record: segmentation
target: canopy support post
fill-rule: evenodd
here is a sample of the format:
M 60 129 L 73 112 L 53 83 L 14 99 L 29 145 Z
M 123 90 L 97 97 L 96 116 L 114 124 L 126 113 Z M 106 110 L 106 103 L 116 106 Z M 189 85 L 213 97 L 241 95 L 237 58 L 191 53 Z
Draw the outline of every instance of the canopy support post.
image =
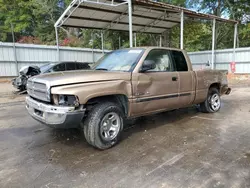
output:
M 212 67 L 210 68 L 214 69 L 214 63 L 215 57 L 214 59 L 215 55 L 215 30 L 216 24 L 216 20 L 214 17 L 213 22 L 213 26 L 212 30 L 213 28 L 212 33 L 212 55 L 211 59 L 212 57 L 211 61 L 211 65 Z
M 162 47 L 162 35 L 160 35 L 160 37 L 159 46 Z
M 129 35 L 130 47 L 133 47 L 133 35 L 132 20 L 132 0 L 128 0 L 128 8 L 129 22 Z
M 59 44 L 58 31 L 58 27 L 56 26 L 55 28 L 56 38 L 57 52 L 57 61 L 60 62 L 60 57 Z
M 184 49 L 183 41 L 183 37 L 184 25 L 184 12 L 182 9 L 181 14 L 181 18 L 180 33 L 180 49 Z
M 13 47 L 14 59 L 16 67 L 16 76 L 18 76 L 19 75 L 18 64 L 16 51 L 15 40 L 14 30 L 13 23 L 11 23 L 11 29 L 12 35 Z
M 119 35 L 119 50 L 121 47 L 121 37 Z
M 104 54 L 104 35 L 102 30 L 101 34 L 101 38 L 102 48 L 102 54 Z
M 233 61 L 235 64 L 236 58 L 236 51 L 237 37 L 238 29 L 238 25 L 236 22 L 234 29 L 234 37 L 233 52 Z
M 134 33 L 134 47 L 137 47 L 137 35 L 138 34 Z

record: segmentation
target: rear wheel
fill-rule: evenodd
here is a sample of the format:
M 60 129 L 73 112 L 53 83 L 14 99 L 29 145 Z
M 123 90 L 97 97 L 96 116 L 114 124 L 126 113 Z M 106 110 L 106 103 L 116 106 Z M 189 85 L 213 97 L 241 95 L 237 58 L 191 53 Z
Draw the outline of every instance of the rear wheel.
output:
M 219 111 L 221 106 L 221 102 L 220 95 L 218 89 L 214 88 L 210 88 L 208 92 L 208 95 L 206 101 L 204 101 L 204 102 L 200 104 L 200 110 L 205 113 L 213 113 Z
M 87 117 L 84 122 L 83 127 L 85 137 L 88 143 L 95 147 L 99 149 L 107 149 L 113 146 L 118 143 L 120 136 L 121 133 L 123 129 L 123 121 L 124 123 L 123 113 L 121 109 L 117 104 L 110 102 L 106 102 L 97 105 L 93 107 L 93 108 L 89 113 Z

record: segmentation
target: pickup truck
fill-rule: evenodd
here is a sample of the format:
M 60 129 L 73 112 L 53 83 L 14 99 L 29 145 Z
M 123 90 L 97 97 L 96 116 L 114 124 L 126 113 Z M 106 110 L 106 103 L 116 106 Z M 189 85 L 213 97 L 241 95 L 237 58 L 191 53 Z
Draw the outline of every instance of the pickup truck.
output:
M 220 96 L 224 94 L 229 94 L 231 90 L 228 86 L 227 81 L 227 71 L 213 70 L 205 70 L 193 71 L 190 60 L 185 51 L 177 49 L 157 47 L 142 47 L 135 48 L 121 49 L 108 53 L 95 63 L 92 70 L 84 70 L 54 73 L 35 76 L 30 78 L 27 83 L 28 96 L 26 98 L 26 107 L 30 115 L 35 119 L 53 128 L 78 128 L 82 129 L 87 142 L 93 146 L 100 149 L 107 149 L 113 146 L 118 142 L 124 126 L 124 121 L 128 118 L 132 118 L 165 111 L 187 107 L 199 103 L 201 112 L 212 113 L 219 111 L 221 104 Z

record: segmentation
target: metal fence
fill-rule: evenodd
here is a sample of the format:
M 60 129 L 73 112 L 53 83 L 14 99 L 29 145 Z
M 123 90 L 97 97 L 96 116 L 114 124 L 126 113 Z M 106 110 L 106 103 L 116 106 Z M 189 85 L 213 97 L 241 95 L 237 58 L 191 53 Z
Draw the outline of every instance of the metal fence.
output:
M 57 62 L 57 47 L 55 46 L 38 45 L 28 44 L 15 44 L 15 46 L 11 43 L 4 43 L 0 42 L 0 77 L 11 76 L 16 76 L 20 68 L 26 65 L 37 65 L 39 66 L 48 62 Z M 63 61 L 91 62 L 95 62 L 97 60 L 103 55 L 102 50 L 82 48 L 60 47 L 60 60 Z
M 15 44 L 15 46 L 11 43 L 0 43 L 0 76 L 16 76 L 18 70 L 22 67 L 26 65 L 37 65 L 39 66 L 49 61 L 57 62 L 57 50 L 56 46 L 37 45 L 27 44 Z M 81 48 L 60 47 L 60 61 L 93 62 L 97 60 L 103 55 L 102 50 Z M 250 73 L 250 48 L 237 48 L 236 51 L 236 73 Z M 230 71 L 230 64 L 233 59 L 233 49 L 227 49 L 223 50 L 219 50 L 215 51 L 215 69 L 222 69 Z M 203 51 L 201 52 L 192 52 L 188 53 L 192 63 L 195 70 L 202 69 L 208 69 L 212 67 L 205 65 L 211 61 L 211 51 Z
M 236 69 L 235 73 L 244 73 L 242 74 L 250 73 L 250 48 L 238 48 L 237 47 L 235 57 L 236 55 L 235 61 L 236 65 Z M 222 50 L 216 50 L 215 53 L 215 69 L 223 70 L 227 70 L 231 72 L 230 64 L 233 60 L 233 49 L 226 49 Z M 211 62 L 211 51 L 202 51 L 200 52 L 192 52 L 188 53 L 192 63 L 195 70 L 199 69 L 203 69 L 210 68 L 210 66 L 205 65 L 209 63 L 207 62 Z

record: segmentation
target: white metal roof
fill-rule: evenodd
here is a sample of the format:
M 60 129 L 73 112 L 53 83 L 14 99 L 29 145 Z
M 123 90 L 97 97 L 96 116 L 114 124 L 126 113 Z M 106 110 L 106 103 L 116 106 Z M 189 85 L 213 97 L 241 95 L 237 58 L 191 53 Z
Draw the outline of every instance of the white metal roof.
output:
M 92 29 L 111 30 L 124 31 L 128 31 L 129 29 L 128 9 L 127 0 L 74 0 L 55 24 L 56 27 L 64 26 L 65 27 L 85 28 Z M 210 19 L 214 19 L 225 22 L 237 23 L 236 21 L 232 20 L 223 19 L 212 15 L 203 14 L 194 12 L 187 9 L 171 5 L 164 3 L 155 2 L 146 0 L 133 0 L 132 5 L 133 11 L 132 16 L 133 32 L 145 33 L 149 33 L 160 34 L 176 25 L 180 23 L 180 15 L 183 10 L 185 17 L 197 18 Z

